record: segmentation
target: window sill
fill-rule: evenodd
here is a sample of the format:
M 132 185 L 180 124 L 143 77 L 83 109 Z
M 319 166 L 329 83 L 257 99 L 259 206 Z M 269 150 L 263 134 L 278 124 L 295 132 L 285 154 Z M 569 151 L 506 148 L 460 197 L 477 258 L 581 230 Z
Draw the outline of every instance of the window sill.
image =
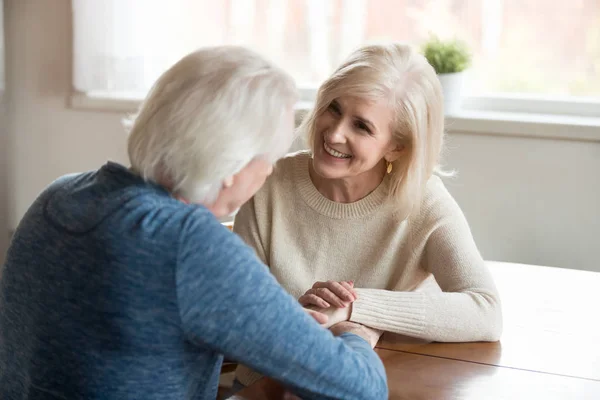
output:
M 582 117 L 562 115 L 521 113 L 517 112 L 478 111 L 463 111 L 455 115 L 448 116 L 446 122 L 446 130 L 450 133 L 462 133 L 484 135 L 495 135 L 564 140 L 594 142 L 600 142 L 600 118 L 594 117 Z
M 69 106 L 71 109 L 85 111 L 107 112 L 111 113 L 126 114 L 135 112 L 138 108 L 141 102 L 141 99 L 123 97 L 109 96 L 91 96 L 84 93 L 76 92 L 71 94 L 69 101 Z
M 479 135 L 511 136 L 548 139 L 592 142 L 600 142 L 600 117 L 583 117 L 567 115 L 522 113 L 523 112 L 502 112 L 475 110 L 464 110 L 457 114 L 447 117 L 446 126 L 447 133 L 459 133 Z M 135 112 L 140 103 L 140 99 L 128 98 L 90 96 L 80 93 L 73 93 L 70 99 L 70 108 L 79 110 L 109 112 L 123 114 Z M 296 123 L 298 124 L 313 104 L 309 102 L 300 102 L 296 107 Z

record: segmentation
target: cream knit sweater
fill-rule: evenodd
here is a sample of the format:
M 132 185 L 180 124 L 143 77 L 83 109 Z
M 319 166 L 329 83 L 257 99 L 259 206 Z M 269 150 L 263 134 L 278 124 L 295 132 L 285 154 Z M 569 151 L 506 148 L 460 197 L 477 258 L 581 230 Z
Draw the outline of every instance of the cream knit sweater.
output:
M 273 174 L 257 194 L 241 208 L 235 218 L 234 229 L 256 252 L 284 288 L 298 298 L 317 281 L 353 280 L 358 297 L 352 306 L 351 321 L 382 330 L 428 340 L 445 342 L 494 341 L 499 339 L 502 327 L 501 306 L 493 280 L 475 244 L 465 217 L 439 178 L 434 175 L 429 181 L 418 213 L 401 222 L 393 217 L 391 205 L 386 201 L 388 183 L 386 178 L 378 188 L 359 201 L 347 204 L 330 201 L 318 192 L 309 176 L 310 153 L 300 152 L 279 161 Z M 245 385 L 251 384 L 259 375 L 240 365 L 235 376 Z

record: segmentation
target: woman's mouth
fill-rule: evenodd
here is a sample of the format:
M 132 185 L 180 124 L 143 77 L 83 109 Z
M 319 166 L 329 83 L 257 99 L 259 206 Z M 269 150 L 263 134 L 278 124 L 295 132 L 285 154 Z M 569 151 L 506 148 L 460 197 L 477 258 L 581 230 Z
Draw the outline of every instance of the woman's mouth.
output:
M 324 142 L 324 149 L 326 152 L 328 154 L 336 158 L 343 159 L 347 159 L 352 157 L 351 155 L 339 152 L 332 148 L 327 145 L 328 144 Z

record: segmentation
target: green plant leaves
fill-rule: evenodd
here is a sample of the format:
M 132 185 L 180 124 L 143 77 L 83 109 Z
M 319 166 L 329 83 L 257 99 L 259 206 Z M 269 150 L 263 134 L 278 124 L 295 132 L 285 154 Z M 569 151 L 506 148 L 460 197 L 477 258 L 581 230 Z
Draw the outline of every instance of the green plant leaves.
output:
M 471 62 L 471 54 L 467 46 L 464 42 L 457 40 L 442 41 L 437 36 L 433 36 L 423 45 L 423 54 L 427 60 L 435 70 L 437 74 L 461 72 L 470 66 Z

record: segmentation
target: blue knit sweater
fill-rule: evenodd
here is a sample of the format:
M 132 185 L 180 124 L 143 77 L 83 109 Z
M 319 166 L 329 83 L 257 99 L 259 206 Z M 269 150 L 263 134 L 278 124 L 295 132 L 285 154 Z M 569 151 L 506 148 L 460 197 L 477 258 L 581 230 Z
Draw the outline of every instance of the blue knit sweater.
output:
M 385 372 L 380 360 L 363 339 L 349 333 L 336 338 L 305 314 L 296 301 L 279 286 L 268 270 L 236 235 L 230 232 L 204 207 L 185 204 L 174 199 L 162 188 L 145 182 L 118 164 L 109 163 L 96 171 L 63 177 L 46 189 L 29 209 L 15 233 L 0 280 L 0 399 L 126 399 L 130 400 L 215 399 L 223 355 L 276 379 L 304 398 L 387 399 Z

